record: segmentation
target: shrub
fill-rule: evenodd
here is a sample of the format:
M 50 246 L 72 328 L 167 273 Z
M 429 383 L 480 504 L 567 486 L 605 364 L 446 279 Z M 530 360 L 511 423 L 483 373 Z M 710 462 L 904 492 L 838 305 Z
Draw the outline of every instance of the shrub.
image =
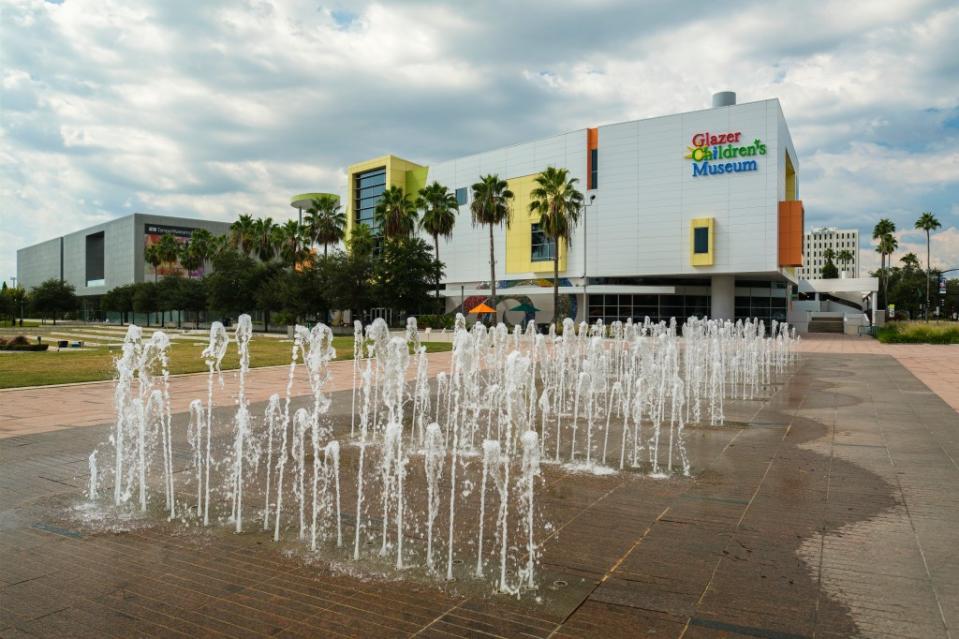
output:
M 959 344 L 959 325 L 933 324 L 928 324 L 918 323 L 889 323 L 879 328 L 876 335 L 881 343 L 916 343 L 939 344 Z
M 25 335 L 19 335 L 15 337 L 7 339 L 0 338 L 0 350 L 9 351 L 47 351 L 49 344 L 32 343 Z
M 420 315 L 416 316 L 418 328 L 423 329 L 427 328 L 436 329 L 452 329 L 456 318 L 451 314 L 443 314 L 441 315 Z

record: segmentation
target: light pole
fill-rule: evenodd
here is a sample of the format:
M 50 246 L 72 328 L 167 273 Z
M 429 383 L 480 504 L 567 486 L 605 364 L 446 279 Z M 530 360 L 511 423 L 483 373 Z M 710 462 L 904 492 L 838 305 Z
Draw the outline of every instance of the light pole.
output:
M 588 202 L 584 205 L 583 220 L 584 225 L 583 234 L 584 239 L 583 246 L 583 288 L 584 296 L 583 300 L 584 314 L 584 320 L 589 323 L 589 310 L 587 286 L 588 286 L 587 259 L 587 231 L 588 209 L 594 204 L 596 197 L 596 193 L 589 193 L 588 198 Z

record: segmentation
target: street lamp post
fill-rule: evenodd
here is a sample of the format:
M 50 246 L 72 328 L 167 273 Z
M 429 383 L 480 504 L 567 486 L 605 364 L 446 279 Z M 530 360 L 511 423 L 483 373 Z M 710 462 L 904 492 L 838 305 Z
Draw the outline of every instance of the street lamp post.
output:
M 590 193 L 588 196 L 588 202 L 584 205 L 583 220 L 584 225 L 583 234 L 584 239 L 583 246 L 583 288 L 584 296 L 583 300 L 584 314 L 584 320 L 589 322 L 589 314 L 588 293 L 587 289 L 588 283 L 587 260 L 587 231 L 588 209 L 594 204 L 596 197 L 596 193 Z

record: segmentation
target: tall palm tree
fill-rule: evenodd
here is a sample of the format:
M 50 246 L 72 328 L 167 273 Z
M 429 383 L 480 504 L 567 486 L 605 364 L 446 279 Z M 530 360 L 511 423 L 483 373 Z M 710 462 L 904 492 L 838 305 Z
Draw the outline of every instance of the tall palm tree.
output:
M 256 243 L 255 232 L 255 226 L 256 222 L 251 214 L 241 214 L 236 221 L 232 223 L 230 227 L 229 244 L 231 247 L 249 255 L 254 251 Z
M 201 267 L 203 263 L 203 258 L 199 248 L 199 243 L 192 239 L 187 243 L 179 245 L 179 252 L 178 259 L 181 265 L 187 272 L 187 277 L 192 279 L 192 273 Z
M 253 251 L 262 262 L 270 262 L 276 255 L 277 249 L 275 232 L 276 226 L 270 217 L 258 218 L 254 221 L 252 237 L 253 239 Z
M 340 204 L 339 198 L 331 194 L 323 194 L 318 198 L 313 199 L 307 213 L 305 224 L 308 236 L 312 242 L 322 244 L 324 248 L 324 256 L 328 255 L 328 245 L 337 243 L 345 237 L 346 217 Z
M 205 229 L 194 229 L 191 236 L 189 244 L 190 250 L 197 258 L 199 262 L 195 269 L 201 269 L 209 259 L 210 260 L 215 254 L 215 239 L 213 235 Z
M 558 285 L 559 279 L 559 244 L 560 240 L 570 243 L 573 231 L 577 224 L 584 205 L 584 195 L 576 188 L 577 178 L 569 178 L 569 170 L 548 167 L 534 179 L 537 185 L 531 192 L 531 201 L 529 207 L 529 213 L 540 216 L 539 224 L 544 234 L 553 240 L 554 287 L 554 322 L 560 322 Z
M 888 235 L 892 235 L 896 230 L 894 222 L 887 218 L 881 218 L 874 227 L 872 235 L 873 239 L 878 241 L 876 251 L 880 253 L 881 257 L 881 266 L 880 273 L 883 279 L 884 299 L 888 305 L 887 299 L 888 287 L 888 277 L 886 271 L 886 258 L 888 253 L 883 252 L 883 238 Z
M 931 239 L 930 235 L 931 231 L 941 228 L 941 224 L 931 211 L 925 211 L 915 223 L 915 228 L 924 230 L 926 234 L 927 244 L 927 260 L 926 295 L 925 318 L 928 323 L 929 317 L 930 295 L 929 289 L 930 287 L 931 269 Z
M 306 246 L 303 230 L 297 220 L 288 220 L 285 224 L 274 227 L 275 241 L 281 259 L 283 263 L 295 268 L 296 264 L 307 259 L 309 255 L 309 250 Z
M 883 256 L 891 256 L 898 248 L 898 241 L 895 236 L 890 233 L 883 236 L 880 239 L 876 250 Z M 888 307 L 888 273 L 884 272 L 883 284 L 884 290 L 884 298 Z
M 420 189 L 416 204 L 417 208 L 424 212 L 419 222 L 420 228 L 433 237 L 437 271 L 435 282 L 435 299 L 440 300 L 440 266 L 438 240 L 440 236 L 450 239 L 455 224 L 458 207 L 456 196 L 445 186 L 434 180 L 433 183 Z
M 145 248 L 144 255 L 145 261 L 151 265 L 154 271 L 154 276 L 155 284 L 158 280 L 158 267 L 163 263 L 163 259 L 160 253 L 158 244 L 153 244 Z
M 848 249 L 841 249 L 837 254 L 837 259 L 843 267 L 843 271 L 846 271 L 846 265 L 854 259 L 853 252 Z
M 473 197 L 470 207 L 473 225 L 485 225 L 489 227 L 491 290 L 492 299 L 495 305 L 496 291 L 495 262 L 493 228 L 505 223 L 506 227 L 510 227 L 511 217 L 511 207 L 514 196 L 506 181 L 500 179 L 498 175 L 491 174 L 480 177 L 480 181 L 472 185 Z
M 162 264 L 173 266 L 177 261 L 180 251 L 180 245 L 173 235 L 166 234 L 162 236 L 156 246 Z
M 390 186 L 383 193 L 374 211 L 374 219 L 382 235 L 387 239 L 410 236 L 416 228 L 417 214 L 415 203 L 407 197 L 402 188 L 395 186 Z
M 369 226 L 363 223 L 353 224 L 350 237 L 347 243 L 350 252 L 355 255 L 369 255 L 373 250 L 375 243 L 375 238 Z

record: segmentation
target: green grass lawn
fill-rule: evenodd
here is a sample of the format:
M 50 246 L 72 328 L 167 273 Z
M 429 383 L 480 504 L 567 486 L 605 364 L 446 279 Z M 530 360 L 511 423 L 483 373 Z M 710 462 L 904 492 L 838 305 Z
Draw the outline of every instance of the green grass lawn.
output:
M 10 388 L 113 379 L 114 373 L 114 359 L 118 354 L 119 349 L 100 348 L 39 352 L 0 352 L 0 388 Z M 272 338 L 257 339 L 255 335 L 250 344 L 250 367 L 290 364 L 292 341 Z M 201 372 L 207 370 L 201 354 L 205 344 L 200 342 L 173 341 L 170 348 L 170 374 Z M 335 337 L 334 343 L 338 359 L 352 359 L 354 341 L 352 337 Z M 238 368 L 238 357 L 235 345 L 231 347 L 223 362 L 223 370 Z M 452 344 L 439 342 L 424 343 L 428 352 L 450 351 Z
M 918 343 L 941 344 L 959 344 L 959 322 L 933 321 L 927 322 L 915 320 L 913 321 L 891 322 L 879 328 L 876 335 L 881 343 Z

